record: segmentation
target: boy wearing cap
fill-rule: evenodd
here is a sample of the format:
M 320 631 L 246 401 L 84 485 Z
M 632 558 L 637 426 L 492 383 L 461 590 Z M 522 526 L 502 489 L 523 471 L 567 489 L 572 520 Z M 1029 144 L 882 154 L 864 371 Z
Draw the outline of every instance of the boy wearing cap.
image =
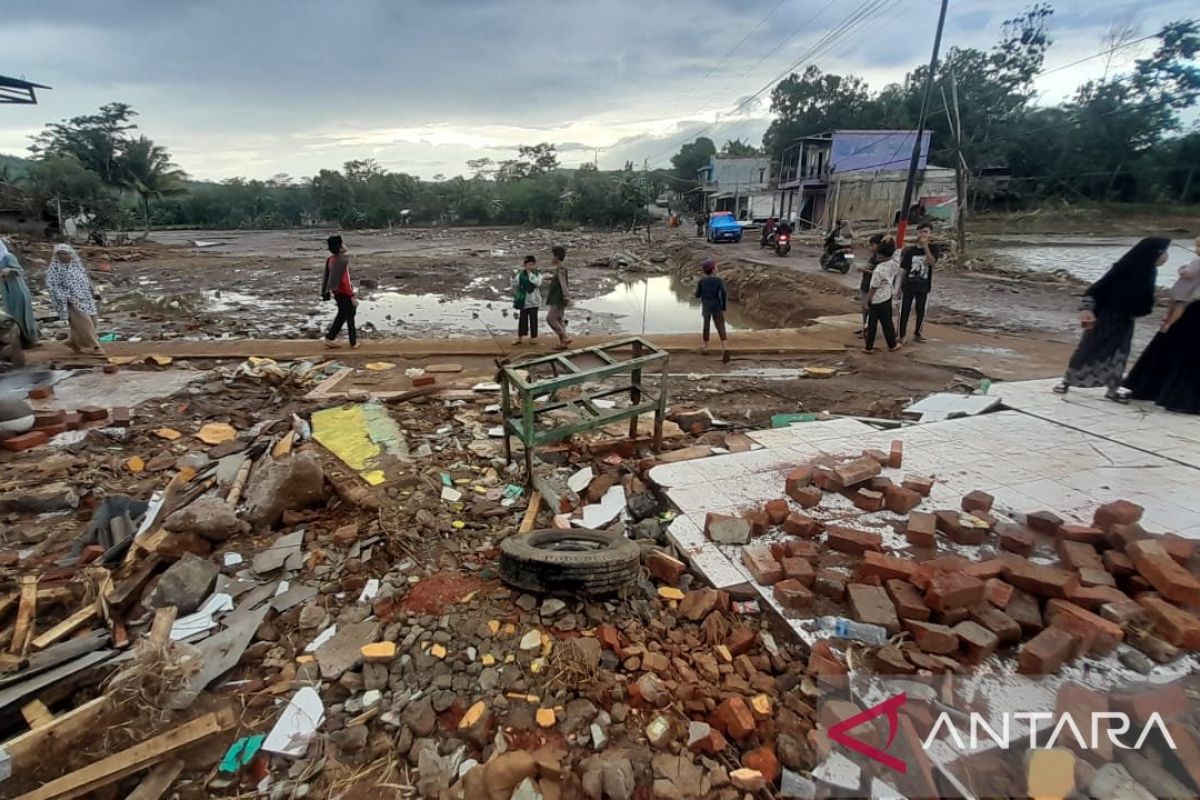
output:
M 727 308 L 727 293 L 723 280 L 715 274 L 716 264 L 715 259 L 709 258 L 702 265 L 705 276 L 699 280 L 695 295 L 701 302 L 703 322 L 703 341 L 702 352 L 707 354 L 710 335 L 710 323 L 715 323 L 722 350 L 722 361 L 727 363 L 730 357 L 726 345 L 727 338 L 724 314 Z

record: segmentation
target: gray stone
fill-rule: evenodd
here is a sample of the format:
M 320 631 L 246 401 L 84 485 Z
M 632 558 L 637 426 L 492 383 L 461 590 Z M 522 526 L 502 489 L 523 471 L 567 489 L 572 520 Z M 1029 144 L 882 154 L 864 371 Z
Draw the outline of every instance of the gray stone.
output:
M 213 542 L 223 542 L 235 535 L 249 530 L 249 526 L 236 515 L 235 509 L 223 500 L 213 495 L 207 495 L 197 499 L 185 507 L 174 512 L 167 517 L 162 526 L 167 530 L 176 533 L 195 533 Z
M 423 697 L 410 703 L 403 713 L 403 719 L 406 725 L 411 728 L 414 735 L 419 738 L 431 736 L 436 727 L 437 720 L 430 697 Z
M 533 596 L 526 594 L 522 594 L 516 601 L 516 605 L 522 610 L 527 612 L 533 610 L 537 605 L 537 600 Z
M 322 677 L 328 680 L 336 680 L 345 672 L 358 666 L 362 662 L 361 647 L 376 642 L 380 623 L 373 621 L 365 621 L 343 627 L 340 624 L 336 634 L 315 651 L 314 655 L 321 669 Z
M 34 514 L 70 511 L 78 507 L 80 498 L 74 487 L 64 482 L 57 482 L 41 486 L 31 486 L 18 491 L 6 491 L 0 494 L 0 512 L 13 512 Z
M 751 528 L 749 521 L 739 518 L 721 518 L 713 521 L 708 528 L 709 537 L 715 542 L 723 544 L 735 544 L 744 545 L 750 540 Z
M 631 533 L 631 538 L 639 540 L 658 540 L 662 533 L 662 527 L 660 521 L 653 517 L 644 519 L 632 526 Z
M 369 732 L 366 726 L 361 724 L 335 731 L 329 735 L 329 741 L 340 750 L 350 752 L 361 750 L 367 743 Z
M 629 497 L 627 503 L 627 507 L 633 519 L 640 521 L 653 516 L 657 514 L 658 508 L 658 500 L 649 489 Z
M 499 674 L 495 668 L 489 667 L 483 669 L 478 676 L 478 684 L 481 691 L 486 692 L 490 692 L 494 690 L 498 684 L 499 680 Z
M 328 621 L 328 612 L 320 606 L 314 605 L 306 605 L 301 609 L 298 621 L 298 626 L 304 630 L 311 630 L 325 627 Z
M 592 723 L 589 730 L 592 743 L 593 749 L 598 752 L 604 750 L 608 742 L 608 737 L 603 727 L 596 723 Z
M 388 686 L 389 674 L 387 664 L 371 663 L 367 663 L 363 665 L 362 676 L 364 690 L 381 690 Z
M 588 727 L 597 714 L 597 708 L 593 703 L 585 698 L 577 698 L 568 702 L 565 707 L 564 715 L 561 725 L 562 731 L 567 734 L 578 732 Z
M 551 618 L 563 612 L 566 608 L 566 603 L 560 599 L 554 598 L 547 598 L 542 604 L 540 611 L 542 618 Z
M 369 690 L 362 695 L 361 702 L 364 710 L 369 710 L 382 702 L 382 693 L 378 690 Z
M 299 452 L 278 460 L 269 460 L 261 476 L 257 477 L 247 492 L 245 518 L 256 527 L 271 527 L 277 524 L 285 511 L 302 509 L 318 503 L 324 498 L 324 473 L 318 456 L 312 452 Z
M 156 609 L 171 606 L 175 606 L 180 617 L 196 610 L 209 595 L 220 570 L 215 563 L 190 553 L 185 553 L 183 557 L 164 572 L 147 601 L 148 606 Z

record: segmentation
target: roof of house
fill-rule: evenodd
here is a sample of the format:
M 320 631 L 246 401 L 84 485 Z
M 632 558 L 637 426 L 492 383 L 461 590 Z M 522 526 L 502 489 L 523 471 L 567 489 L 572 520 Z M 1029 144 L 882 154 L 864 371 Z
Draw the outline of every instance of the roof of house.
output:
M 35 104 L 37 100 L 36 89 L 51 89 L 52 87 L 34 83 L 24 80 L 0 75 L 0 103 L 21 104 Z

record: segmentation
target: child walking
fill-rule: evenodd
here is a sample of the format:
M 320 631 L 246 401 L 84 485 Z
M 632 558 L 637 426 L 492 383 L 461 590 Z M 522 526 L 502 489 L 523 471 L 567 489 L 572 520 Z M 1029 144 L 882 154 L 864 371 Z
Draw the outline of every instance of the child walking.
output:
M 532 255 L 526 255 L 522 268 L 517 273 L 513 280 L 514 300 L 514 307 L 518 312 L 518 336 L 515 345 L 522 345 L 527 334 L 532 342 L 538 339 L 538 314 L 542 301 L 540 289 L 543 280 L 536 266 L 536 258 Z
M 710 323 L 715 323 L 721 345 L 723 362 L 727 364 L 730 358 L 727 348 L 727 335 L 724 315 L 727 309 L 727 294 L 725 285 L 722 279 L 716 275 L 716 261 L 710 258 L 703 262 L 702 266 L 705 276 L 698 281 L 695 297 L 701 300 L 703 325 L 702 336 L 702 352 L 707 354 L 710 337 Z

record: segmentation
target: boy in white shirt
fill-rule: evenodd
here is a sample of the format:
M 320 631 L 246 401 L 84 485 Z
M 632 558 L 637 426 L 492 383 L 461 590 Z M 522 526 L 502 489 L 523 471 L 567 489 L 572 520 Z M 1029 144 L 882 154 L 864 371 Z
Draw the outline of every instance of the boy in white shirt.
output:
M 894 241 L 886 239 L 879 244 L 877 251 L 879 262 L 875 267 L 871 277 L 868 298 L 868 324 L 864 352 L 872 354 L 878 327 L 882 327 L 884 337 L 887 343 L 889 351 L 899 350 L 892 312 L 892 301 L 900 271 L 898 262 L 895 257 L 896 249 Z

